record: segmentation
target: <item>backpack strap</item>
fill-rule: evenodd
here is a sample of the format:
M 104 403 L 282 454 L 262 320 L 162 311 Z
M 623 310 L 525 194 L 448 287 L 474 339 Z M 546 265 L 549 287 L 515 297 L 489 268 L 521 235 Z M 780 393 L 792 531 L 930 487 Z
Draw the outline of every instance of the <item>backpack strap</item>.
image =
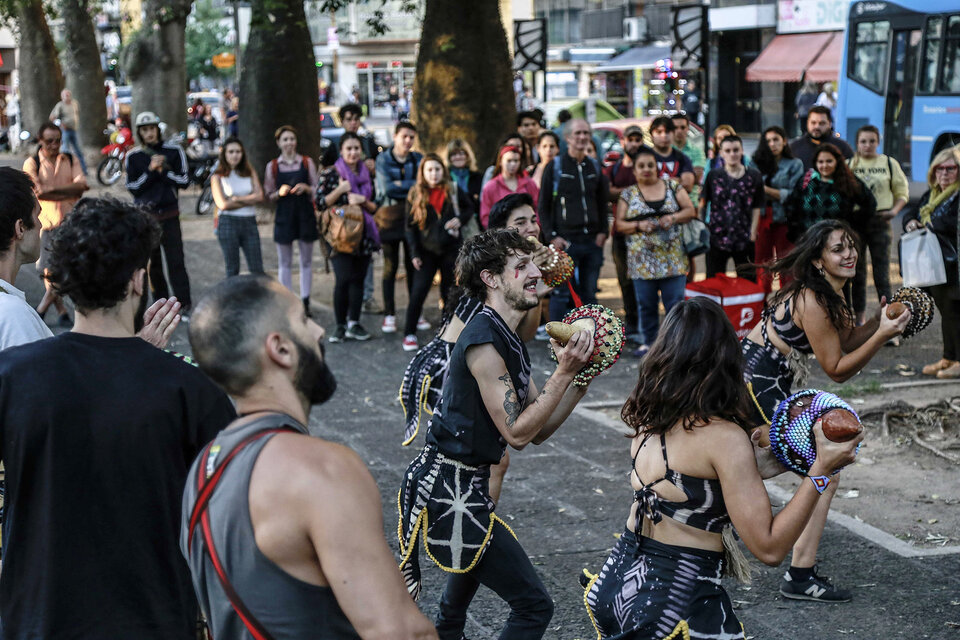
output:
M 553 187 L 552 192 L 554 199 L 557 197 L 558 193 L 559 180 L 562 172 L 561 160 L 563 155 L 559 154 L 553 158 Z
M 218 466 L 209 468 L 214 442 L 209 443 L 202 453 L 197 471 L 197 485 L 198 495 L 190 516 L 188 534 L 188 552 L 192 547 L 193 535 L 199 523 L 204 540 L 204 548 L 210 560 L 219 581 L 232 607 L 255 640 L 273 640 L 272 636 L 253 615 L 243 602 L 227 576 L 213 540 L 209 514 L 207 510 L 210 500 L 226 468 L 236 455 L 250 444 L 267 436 L 279 433 L 294 431 L 291 427 L 280 426 L 255 432 L 236 445 Z
M 890 156 L 885 154 L 886 160 L 887 158 L 888 176 L 889 188 L 892 196 L 893 192 L 893 179 L 892 162 Z
M 276 187 L 276 182 L 278 178 L 279 171 L 278 164 L 278 159 L 274 157 L 271 161 L 269 165 L 270 169 L 274 182 Z

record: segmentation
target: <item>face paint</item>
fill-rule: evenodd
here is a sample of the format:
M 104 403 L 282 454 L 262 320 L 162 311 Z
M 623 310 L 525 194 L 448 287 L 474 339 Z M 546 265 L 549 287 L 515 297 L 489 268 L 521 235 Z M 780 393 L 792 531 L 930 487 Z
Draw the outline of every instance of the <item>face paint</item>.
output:
M 515 268 L 515 279 L 518 279 L 519 277 L 519 268 Z

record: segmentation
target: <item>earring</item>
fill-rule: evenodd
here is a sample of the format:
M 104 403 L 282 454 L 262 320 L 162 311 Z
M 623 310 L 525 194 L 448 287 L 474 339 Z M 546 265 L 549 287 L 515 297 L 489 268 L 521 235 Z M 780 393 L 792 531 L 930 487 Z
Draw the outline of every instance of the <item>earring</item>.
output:
M 825 271 L 822 266 L 821 267 L 817 267 L 818 272 L 821 277 L 825 277 Z

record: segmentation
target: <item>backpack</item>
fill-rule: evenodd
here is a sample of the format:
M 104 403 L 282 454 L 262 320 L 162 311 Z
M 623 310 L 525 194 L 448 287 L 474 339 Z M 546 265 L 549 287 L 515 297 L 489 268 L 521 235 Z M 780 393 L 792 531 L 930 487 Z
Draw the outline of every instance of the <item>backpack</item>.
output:
M 72 154 L 66 152 L 62 152 L 59 154 L 64 156 L 68 159 L 71 169 L 73 168 L 74 159 Z M 33 158 L 35 162 L 37 170 L 38 177 L 41 165 L 40 164 L 39 149 Z
M 362 244 L 365 223 L 363 209 L 358 205 L 329 206 L 321 212 L 319 230 L 324 238 L 338 253 L 349 254 L 356 253 Z

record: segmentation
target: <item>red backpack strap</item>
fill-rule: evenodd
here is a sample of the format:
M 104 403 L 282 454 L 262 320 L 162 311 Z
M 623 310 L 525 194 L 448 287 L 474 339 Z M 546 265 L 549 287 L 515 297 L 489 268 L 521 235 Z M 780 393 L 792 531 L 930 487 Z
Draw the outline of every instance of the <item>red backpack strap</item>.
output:
M 274 158 L 269 164 L 275 187 L 277 181 L 279 172 L 278 163 L 278 159 Z
M 188 553 L 191 548 L 194 530 L 199 522 L 204 540 L 205 549 L 220 583 L 232 607 L 255 640 L 274 640 L 270 634 L 246 607 L 227 576 L 213 540 L 209 515 L 207 508 L 210 499 L 226 468 L 236 455 L 250 444 L 268 435 L 289 431 L 289 428 L 277 428 L 256 432 L 239 443 L 211 473 L 207 473 L 206 469 L 213 443 L 209 444 L 204 450 L 197 471 L 197 482 L 198 496 L 190 517 L 188 536 Z

